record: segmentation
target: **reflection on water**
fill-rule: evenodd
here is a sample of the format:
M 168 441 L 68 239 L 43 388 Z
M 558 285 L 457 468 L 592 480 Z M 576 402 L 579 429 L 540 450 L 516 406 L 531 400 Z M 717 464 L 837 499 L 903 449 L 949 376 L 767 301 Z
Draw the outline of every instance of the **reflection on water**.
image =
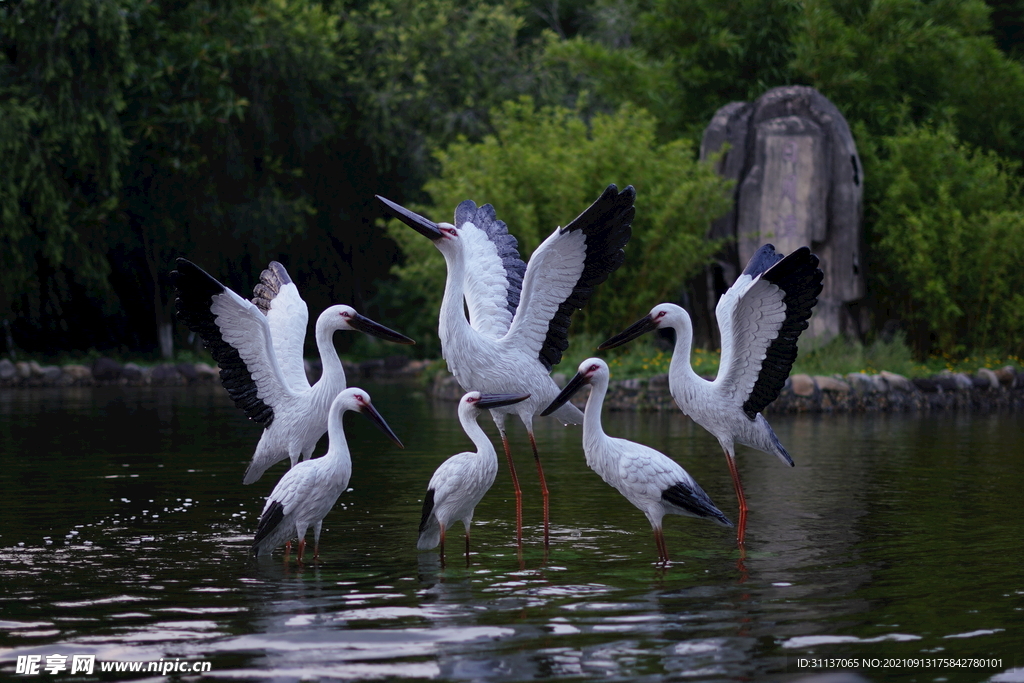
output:
M 218 387 L 167 389 L 43 389 L 0 392 L 0 671 L 12 675 L 18 655 L 94 654 L 98 661 L 208 660 L 212 676 L 239 680 L 366 679 L 522 680 L 531 678 L 631 680 L 790 680 L 813 671 L 798 667 L 798 658 L 970 657 L 1000 660 L 994 667 L 861 672 L 871 680 L 1024 681 L 1024 526 L 1017 505 L 1024 487 L 1024 436 L 1019 415 L 897 415 L 773 416 L 772 424 L 798 464 L 788 469 L 769 456 L 743 449 L 738 460 L 751 508 L 745 557 L 736 548 L 732 531 L 691 517 L 665 519 L 671 567 L 660 569 L 651 529 L 645 517 L 585 466 L 578 430 L 541 421 L 537 436 L 551 491 L 552 544 L 543 552 L 539 492 L 524 430 L 512 427 L 513 449 L 523 474 L 526 544 L 517 554 L 512 490 L 503 465 L 494 487 L 477 509 L 470 566 L 455 551 L 442 568 L 437 553 L 414 550 L 425 483 L 441 460 L 470 446 L 455 418 L 455 404 L 431 401 L 410 386 L 366 386 L 408 449 L 399 451 L 363 420 L 345 420 L 355 465 L 351 486 L 325 521 L 319 564 L 283 563 L 280 552 L 259 563 L 246 557 L 262 502 L 286 467 L 280 464 L 251 487 L 240 482 L 258 435 Z M 728 471 L 715 439 L 677 414 L 611 414 L 604 417 L 607 432 L 651 445 L 679 460 L 730 517 L 737 513 Z

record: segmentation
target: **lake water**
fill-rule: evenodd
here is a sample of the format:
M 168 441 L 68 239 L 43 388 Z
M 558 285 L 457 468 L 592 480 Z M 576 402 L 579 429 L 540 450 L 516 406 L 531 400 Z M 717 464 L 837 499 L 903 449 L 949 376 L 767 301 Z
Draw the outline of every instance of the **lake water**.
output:
M 665 519 L 671 566 L 659 567 L 652 533 L 644 516 L 585 466 L 578 429 L 539 420 L 538 440 L 551 491 L 551 550 L 543 551 L 539 492 L 524 428 L 516 421 L 510 432 L 524 490 L 525 542 L 520 556 L 515 545 L 514 501 L 506 466 L 476 512 L 471 563 L 465 566 L 460 523 L 449 536 L 448 563 L 415 548 L 422 496 L 432 471 L 448 456 L 471 447 L 455 417 L 455 403 L 433 401 L 410 385 L 363 385 L 407 447 L 399 451 L 362 416 L 345 417 L 355 465 L 350 487 L 324 522 L 320 563 L 285 563 L 281 551 L 261 562 L 246 557 L 264 498 L 287 467 L 282 462 L 251 487 L 240 481 L 259 434 L 217 386 L 170 389 L 127 388 L 0 390 L 0 678 L 14 677 L 19 656 L 66 656 L 68 669 L 22 676 L 21 680 L 162 680 L 154 673 L 100 673 L 101 663 L 135 661 L 210 666 L 202 677 L 236 680 L 417 680 L 788 681 L 849 666 L 872 680 L 1024 682 L 1024 423 L 1020 414 L 769 416 L 798 466 L 790 470 L 772 457 L 743 448 L 737 458 L 751 508 L 745 554 L 737 548 L 732 530 L 687 517 Z M 680 414 L 605 414 L 606 431 L 665 451 L 682 464 L 735 522 L 737 507 L 724 457 L 714 439 Z M 73 655 L 94 655 L 94 675 L 69 674 Z M 499 445 L 493 423 L 480 420 Z

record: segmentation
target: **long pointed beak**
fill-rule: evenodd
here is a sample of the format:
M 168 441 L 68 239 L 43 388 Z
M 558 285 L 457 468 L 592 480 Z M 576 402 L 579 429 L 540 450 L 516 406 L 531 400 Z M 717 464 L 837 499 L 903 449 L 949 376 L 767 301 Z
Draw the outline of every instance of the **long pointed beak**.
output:
M 389 439 L 399 447 L 404 449 L 404 446 L 377 410 L 371 404 L 367 403 L 359 410 L 383 432 L 387 435 Z
M 608 339 L 599 346 L 597 350 L 607 350 L 624 344 L 644 334 L 657 329 L 658 325 L 649 314 L 636 322 L 620 333 Z
M 557 410 L 563 405 L 583 386 L 589 382 L 589 378 L 582 373 L 578 372 L 567 384 L 557 397 L 551 402 L 552 403 L 539 414 L 542 416 L 546 416 Z
M 530 394 L 521 395 L 505 394 L 482 394 L 476 405 L 479 410 L 497 408 L 518 403 L 529 398 Z
M 391 342 L 399 344 L 415 344 L 414 340 L 388 328 L 356 312 L 353 316 L 349 317 L 347 322 L 352 328 L 378 338 Z
M 375 195 L 376 199 L 382 203 L 388 213 L 426 237 L 434 241 L 442 238 L 443 234 L 436 223 L 389 200 L 379 195 Z

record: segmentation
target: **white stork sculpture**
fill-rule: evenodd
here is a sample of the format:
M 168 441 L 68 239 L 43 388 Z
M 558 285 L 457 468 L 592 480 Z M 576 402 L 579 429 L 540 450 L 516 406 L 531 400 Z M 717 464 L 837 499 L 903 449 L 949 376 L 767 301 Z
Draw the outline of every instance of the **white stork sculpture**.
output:
M 389 213 L 431 240 L 446 260 L 447 279 L 439 316 L 439 334 L 444 358 L 463 390 L 494 394 L 531 394 L 530 399 L 490 411 L 501 435 L 516 495 L 517 539 L 522 542 L 522 497 L 504 425 L 507 413 L 517 413 L 528 431 L 543 495 L 545 546 L 549 541 L 549 498 L 533 430 L 533 417 L 558 394 L 558 387 L 549 374 L 552 366 L 558 363 L 568 345 L 567 334 L 571 313 L 585 305 L 596 286 L 605 280 L 624 260 L 623 248 L 630 237 L 636 191 L 630 185 L 621 192 L 611 184 L 599 198 L 564 228 L 558 228 L 535 250 L 527 267 L 518 256 L 517 243 L 489 205 L 477 207 L 472 201 L 462 202 L 455 211 L 455 224 L 437 224 L 384 198 L 377 197 Z M 582 413 L 569 403 L 553 415 L 565 424 L 581 424 Z
M 458 415 L 464 431 L 476 447 L 476 452 L 464 452 L 451 456 L 440 465 L 430 479 L 424 499 L 417 548 L 421 550 L 428 550 L 440 545 L 441 562 L 444 563 L 444 544 L 446 531 L 453 522 L 462 520 L 465 530 L 465 550 L 468 563 L 470 552 L 470 527 L 475 507 L 492 486 L 498 470 L 496 450 L 476 420 L 482 411 L 511 405 L 527 399 L 529 395 L 493 395 L 469 392 L 459 402 Z
M 734 526 L 714 504 L 708 495 L 682 467 L 662 453 L 647 446 L 623 439 L 610 437 L 602 430 L 601 411 L 608 387 L 610 374 L 607 364 L 599 358 L 589 358 L 581 363 L 577 373 L 554 400 L 541 414 L 546 415 L 564 405 L 583 385 L 590 384 L 592 388 L 586 404 L 583 429 L 583 447 L 587 464 L 607 483 L 617 490 L 646 515 L 653 529 L 660 562 L 668 563 L 669 559 L 662 526 L 663 517 L 667 514 L 676 514 L 710 519 L 724 526 Z
M 365 415 L 399 447 L 403 445 L 371 403 L 369 394 L 360 388 L 350 388 L 341 392 L 331 404 L 328 416 L 329 451 L 322 457 L 298 463 L 285 474 L 268 497 L 260 518 L 251 549 L 253 556 L 266 555 L 282 543 L 298 538 L 298 561 L 302 562 L 305 544 L 305 534 L 309 526 L 314 526 L 314 559 L 319 558 L 319 540 L 323 520 L 333 507 L 341 493 L 346 490 L 352 473 L 351 457 L 343 426 L 343 414 L 347 411 L 358 411 Z
M 818 267 L 818 258 L 804 246 L 784 258 L 775 252 L 773 245 L 767 243 L 756 252 L 741 275 L 719 300 L 715 311 L 721 333 L 721 354 L 719 371 L 715 381 L 706 381 L 695 373 L 690 363 L 692 325 L 688 313 L 676 304 L 664 303 L 655 306 L 648 315 L 599 346 L 601 350 L 613 348 L 661 327 L 674 328 L 676 337 L 669 373 L 670 391 L 679 409 L 718 438 L 725 453 L 739 503 L 738 543 L 744 544 L 747 506 L 735 461 L 734 443 L 743 444 L 776 456 L 791 467 L 794 463 L 767 421 L 760 412 L 780 394 L 797 354 L 797 339 L 805 328 L 822 287 L 823 273 Z
M 264 430 L 242 483 L 250 484 L 259 479 L 267 468 L 288 457 L 293 465 L 308 458 L 327 429 L 329 407 L 335 398 L 346 386 L 345 372 L 332 340 L 335 330 L 358 330 L 395 343 L 410 344 L 414 341 L 363 316 L 347 305 L 333 305 L 322 312 L 317 321 L 315 335 L 323 367 L 322 377 L 311 387 L 305 375 L 302 349 L 308 316 L 307 308 L 282 264 L 274 262 L 262 273 L 253 302 L 247 301 L 188 260 L 179 257 L 172 279 L 177 292 L 176 305 L 178 318 L 199 335 L 221 368 L 221 381 L 235 403 L 250 419 L 263 424 Z

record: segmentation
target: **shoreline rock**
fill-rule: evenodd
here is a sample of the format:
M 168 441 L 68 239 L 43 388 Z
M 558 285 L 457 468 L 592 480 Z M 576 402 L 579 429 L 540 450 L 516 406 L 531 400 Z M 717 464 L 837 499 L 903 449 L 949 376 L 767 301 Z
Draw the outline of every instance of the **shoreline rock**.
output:
M 102 357 L 95 359 L 91 365 L 75 364 L 42 366 L 36 361 L 13 362 L 8 359 L 0 359 L 0 388 L 86 386 L 180 386 L 219 383 L 220 375 L 218 367 L 205 363 L 163 363 L 148 367 L 129 362 L 123 364 L 111 358 Z M 374 359 L 358 363 L 342 361 L 349 381 L 365 379 L 401 379 L 418 377 L 430 361 L 414 361 L 402 356 L 394 356 L 382 359 Z M 306 373 L 311 384 L 318 379 L 322 371 L 319 361 L 306 360 Z
M 976 375 L 944 372 L 929 378 L 910 379 L 887 370 L 875 375 L 860 373 L 826 376 L 794 375 L 789 378 L 778 399 L 768 406 L 766 413 L 780 413 L 898 412 L 944 410 L 972 410 L 982 412 L 1011 409 L 1024 409 L 1024 373 L 1008 366 L 997 371 L 982 368 Z M 669 392 L 667 374 L 648 378 L 612 380 L 605 401 L 607 409 L 619 411 L 651 411 L 678 410 Z M 462 390 L 451 375 L 440 371 L 430 382 L 427 393 L 437 398 L 454 401 L 461 398 Z M 582 408 L 586 401 L 587 392 L 580 392 L 572 402 Z
M 941 410 L 971 410 L 980 412 L 1024 408 L 1024 372 L 1008 366 L 996 370 L 981 368 L 973 375 L 945 371 L 931 377 L 911 379 L 885 370 L 877 374 L 815 375 L 797 374 L 790 377 L 777 400 L 767 407 L 765 413 L 899 412 Z M 44 366 L 35 361 L 12 361 L 0 358 L 0 388 L 88 386 L 181 386 L 219 383 L 219 369 L 206 363 L 166 363 L 145 367 L 132 363 L 122 364 L 110 358 L 98 358 L 89 366 L 78 364 Z M 664 374 L 651 377 L 612 380 L 605 404 L 611 410 L 656 411 L 677 410 L 669 392 L 668 377 Z M 400 355 L 356 363 L 342 361 L 350 384 L 363 380 L 386 381 L 417 381 L 430 367 L 433 361 L 415 361 Z M 447 371 L 441 371 L 425 382 L 427 394 L 439 399 L 457 401 L 465 393 Z M 306 360 L 306 372 L 310 383 L 316 382 L 321 372 L 320 362 Z M 560 387 L 568 380 L 564 372 L 553 375 Z M 587 393 L 583 392 L 573 400 L 579 407 L 585 403 Z

